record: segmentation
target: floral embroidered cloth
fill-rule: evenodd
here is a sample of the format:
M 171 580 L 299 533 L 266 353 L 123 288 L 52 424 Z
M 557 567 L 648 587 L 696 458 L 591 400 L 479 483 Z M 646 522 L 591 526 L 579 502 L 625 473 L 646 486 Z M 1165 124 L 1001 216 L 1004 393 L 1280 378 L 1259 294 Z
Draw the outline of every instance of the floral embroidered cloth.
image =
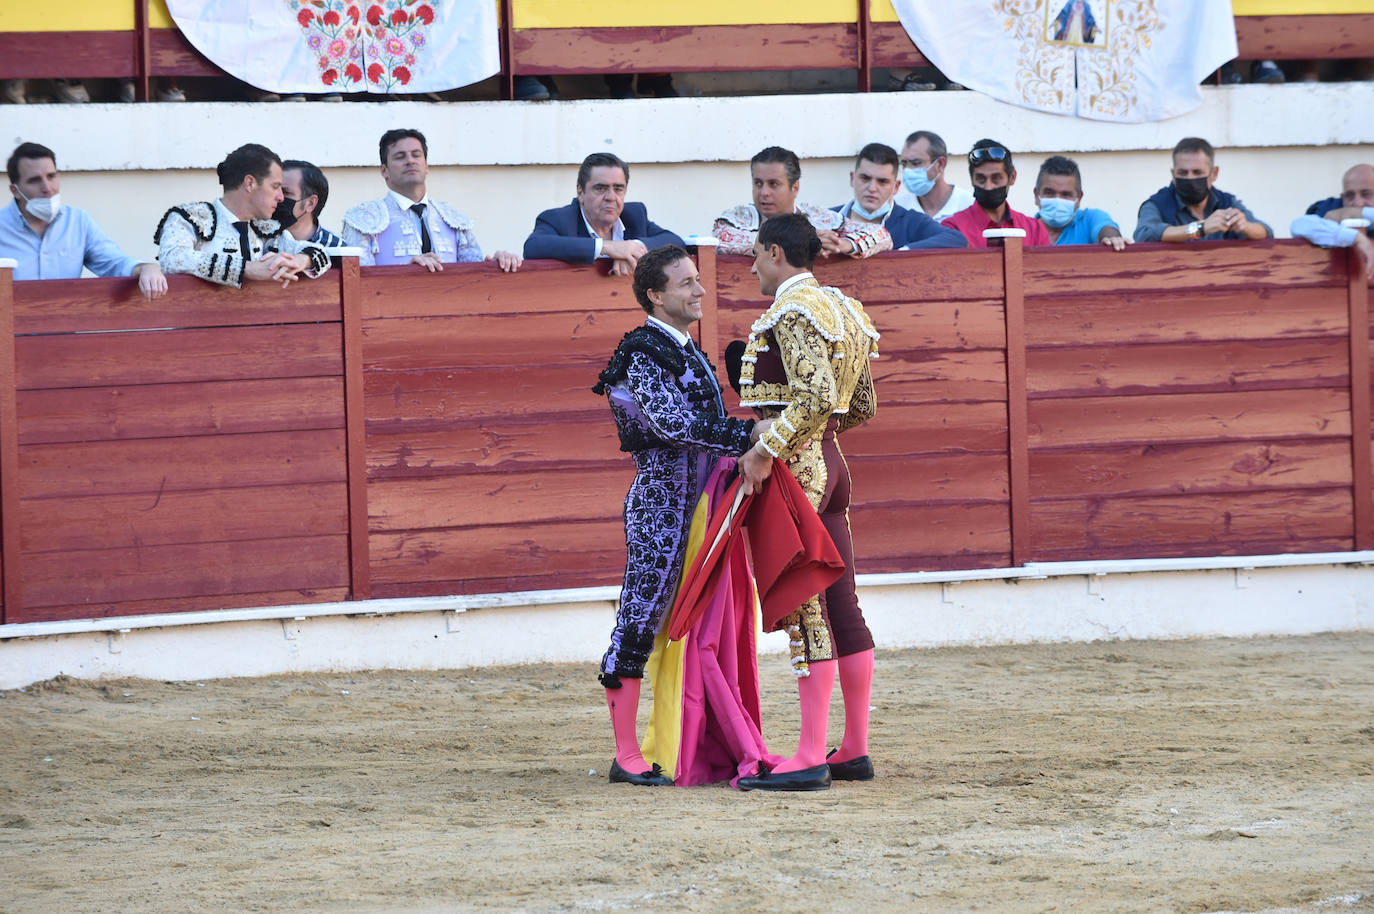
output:
M 408 93 L 444 91 L 477 82 L 499 72 L 499 38 L 495 4 L 489 0 L 168 0 L 167 5 L 175 24 L 198 50 L 223 70 L 258 88 L 278 92 L 347 92 Z
M 1152 122 L 1183 114 L 1201 105 L 1200 81 L 1238 52 L 1230 0 L 973 0 L 961 4 L 926 0 L 892 0 L 906 33 L 927 58 L 951 80 L 1005 102 L 1048 112 L 1118 122 Z

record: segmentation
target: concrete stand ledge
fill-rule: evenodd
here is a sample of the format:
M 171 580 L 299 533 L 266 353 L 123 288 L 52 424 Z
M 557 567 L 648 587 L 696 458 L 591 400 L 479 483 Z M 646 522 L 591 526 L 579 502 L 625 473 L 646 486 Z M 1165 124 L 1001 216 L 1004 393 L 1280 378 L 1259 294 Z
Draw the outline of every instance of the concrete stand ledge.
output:
M 175 680 L 375 669 L 450 669 L 538 662 L 593 662 L 601 655 L 613 620 L 618 587 L 287 606 L 0 626 L 0 688 L 17 688 L 61 674 L 90 679 L 129 677 Z M 880 649 L 976 644 L 1277 635 L 1363 630 L 1374 628 L 1374 551 L 1317 554 L 1030 564 L 1019 568 L 858 576 L 859 596 Z M 785 637 L 770 633 L 759 639 L 762 653 L 784 652 Z

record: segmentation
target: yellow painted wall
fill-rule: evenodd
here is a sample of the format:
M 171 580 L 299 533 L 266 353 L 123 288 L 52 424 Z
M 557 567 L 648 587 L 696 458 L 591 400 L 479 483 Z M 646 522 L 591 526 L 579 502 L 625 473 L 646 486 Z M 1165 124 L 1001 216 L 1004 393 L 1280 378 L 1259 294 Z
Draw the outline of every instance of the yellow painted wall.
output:
M 1374 13 L 1374 3 L 1368 0 L 1299 0 L 1231 0 L 1234 14 L 1240 16 L 1284 15 L 1350 14 L 1363 14 Z
M 854 22 L 857 18 L 857 0 L 754 0 L 750 2 L 735 0 L 705 0 L 663 8 L 638 0 L 515 0 L 513 20 L 516 29 L 537 28 L 721 25 Z M 1235 15 L 1288 15 L 1374 13 L 1374 0 L 1231 0 Z M 890 0 L 871 0 L 871 19 L 875 22 L 897 22 L 898 18 Z
M 634 0 L 514 0 L 513 22 L 516 29 L 532 28 L 671 26 L 855 22 L 858 16 L 857 0 L 697 0 L 691 3 L 657 4 Z M 887 0 L 879 1 L 890 7 Z
M 10 2 L 0 3 L 0 32 L 45 31 L 102 31 L 133 30 L 136 26 L 134 0 L 66 0 L 62 3 L 24 2 Z M 151 28 L 175 28 L 174 23 L 163 0 L 149 0 L 149 23 Z
M 699 0 L 691 4 L 659 5 L 637 0 L 514 0 L 514 27 L 519 28 L 675 26 L 856 22 L 860 0 Z M 64 3 L 0 2 L 0 32 L 132 30 L 135 26 L 134 0 L 68 0 Z M 1231 0 L 1235 15 L 1374 14 L 1374 0 Z M 149 21 L 152 28 L 175 28 L 163 0 L 149 0 Z M 873 22 L 897 22 L 897 17 L 890 0 L 870 0 Z

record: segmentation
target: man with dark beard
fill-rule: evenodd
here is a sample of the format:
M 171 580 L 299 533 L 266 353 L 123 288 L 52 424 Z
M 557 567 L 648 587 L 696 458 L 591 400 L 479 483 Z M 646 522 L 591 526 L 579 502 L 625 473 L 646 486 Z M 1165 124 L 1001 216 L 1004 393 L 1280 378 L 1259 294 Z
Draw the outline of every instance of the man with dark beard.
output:
M 1214 149 L 1204 138 L 1188 137 L 1179 141 L 1172 153 L 1171 182 L 1141 204 L 1134 236 L 1136 242 L 1184 242 L 1198 240 L 1246 239 L 1255 240 L 1273 237 L 1272 229 L 1253 215 L 1237 197 L 1214 186 L 1219 170 L 1214 161 Z

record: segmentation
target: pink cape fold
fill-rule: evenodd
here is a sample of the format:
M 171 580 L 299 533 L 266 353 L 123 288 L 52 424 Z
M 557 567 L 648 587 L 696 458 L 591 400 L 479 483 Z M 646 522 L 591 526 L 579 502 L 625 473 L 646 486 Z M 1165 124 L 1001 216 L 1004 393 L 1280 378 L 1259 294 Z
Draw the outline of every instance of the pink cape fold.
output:
M 769 753 L 762 737 L 755 629 L 754 596 L 744 537 L 732 534 L 718 551 L 712 586 L 699 591 L 692 624 L 686 634 L 683 662 L 682 729 L 675 783 L 686 787 L 729 779 L 733 787 L 738 777 L 756 774 L 760 761 L 775 766 L 782 758 Z M 725 484 L 736 462 L 728 458 L 718 462 L 705 489 L 711 500 L 713 523 L 717 512 L 724 516 L 733 501 L 734 489 Z M 702 552 L 708 552 L 718 523 L 711 524 Z

